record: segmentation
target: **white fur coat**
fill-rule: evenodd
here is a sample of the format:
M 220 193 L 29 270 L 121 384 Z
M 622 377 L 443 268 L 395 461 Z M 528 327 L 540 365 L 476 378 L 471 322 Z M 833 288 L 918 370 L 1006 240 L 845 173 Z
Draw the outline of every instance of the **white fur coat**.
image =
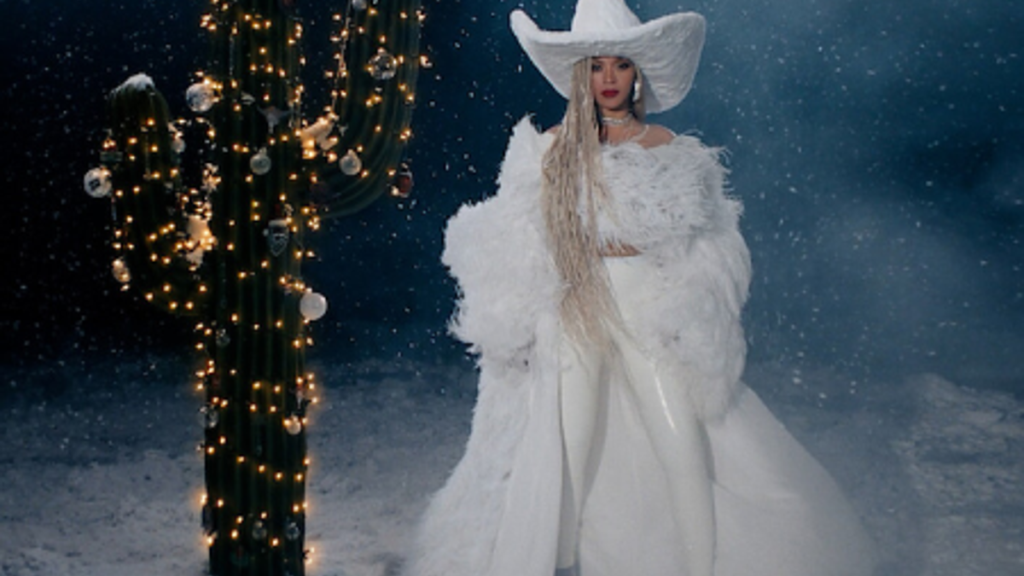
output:
M 634 144 L 606 147 L 601 160 L 614 202 L 598 225 L 604 238 L 635 246 L 642 254 L 628 259 L 643 271 L 641 280 L 615 296 L 636 342 L 664 380 L 685 389 L 705 436 L 708 455 L 706 472 L 713 485 L 714 576 L 867 576 L 873 568 L 872 544 L 836 483 L 740 381 L 746 351 L 739 319 L 750 275 L 748 250 L 736 227 L 741 207 L 723 193 L 724 172 L 716 151 L 689 137 L 677 137 L 669 144 L 646 150 Z M 545 245 L 539 202 L 541 158 L 552 139 L 523 120 L 515 127 L 501 171 L 497 196 L 461 210 L 449 223 L 443 260 L 460 283 L 461 299 L 451 329 L 480 356 L 479 393 L 465 455 L 427 509 L 406 567 L 408 576 L 552 576 L 555 567 L 562 492 L 563 462 L 559 401 L 560 329 L 558 314 L 559 279 Z M 578 555 L 584 576 L 679 576 L 687 564 L 675 520 L 665 511 L 672 496 L 662 467 L 626 386 L 611 385 L 605 409 L 593 479 L 583 511 Z
M 602 212 L 598 223 L 603 237 L 636 247 L 658 271 L 657 277 L 637 299 L 649 303 L 639 312 L 638 336 L 659 365 L 671 365 L 693 377 L 686 380 L 700 383 L 690 392 L 705 418 L 720 417 L 735 394 L 744 365 L 745 345 L 739 320 L 750 279 L 749 253 L 737 227 L 741 206 L 723 193 L 725 171 L 718 161 L 718 151 L 704 146 L 694 137 L 680 136 L 667 145 L 647 150 L 634 143 L 605 148 L 602 160 L 605 177 L 613 199 L 612 213 Z M 537 345 L 538 328 L 557 315 L 560 282 L 544 241 L 544 227 L 539 200 L 542 156 L 554 137 L 537 133 L 526 118 L 514 128 L 500 175 L 498 195 L 484 202 L 463 208 L 449 223 L 443 260 L 459 283 L 461 298 L 452 326 L 454 334 L 480 354 L 482 369 L 499 371 L 538 362 L 549 350 Z
M 445 486 L 434 498 L 418 532 L 418 541 L 405 571 L 413 576 L 550 576 L 553 568 L 561 494 L 562 459 L 558 409 L 559 279 L 546 247 L 539 200 L 542 156 L 554 137 L 538 133 L 526 118 L 515 127 L 500 173 L 498 194 L 478 204 L 464 207 L 449 221 L 443 260 L 459 283 L 461 297 L 451 330 L 479 355 L 480 383 L 472 430 L 465 455 Z M 601 161 L 614 203 L 612 212 L 598 221 L 602 236 L 637 247 L 658 273 L 635 300 L 648 303 L 634 315 L 640 320 L 634 330 L 644 350 L 663 368 L 677 372 L 677 381 L 694 383 L 689 395 L 702 419 L 720 420 L 743 387 L 739 380 L 744 365 L 745 345 L 739 320 L 750 277 L 749 253 L 736 227 L 741 205 L 723 194 L 724 171 L 716 152 L 692 137 L 678 136 L 669 144 L 648 150 L 633 143 L 606 148 Z

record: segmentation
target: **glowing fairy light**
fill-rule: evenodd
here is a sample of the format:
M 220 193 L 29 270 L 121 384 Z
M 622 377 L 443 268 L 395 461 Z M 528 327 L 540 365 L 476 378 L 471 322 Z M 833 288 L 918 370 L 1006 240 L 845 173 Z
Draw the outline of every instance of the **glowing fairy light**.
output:
M 409 114 L 415 91 L 415 70 L 427 62 L 418 52 L 419 2 L 403 0 L 380 4 L 357 0 L 332 16 L 331 41 L 337 50 L 331 77 L 330 102 L 314 121 L 303 118 L 306 89 L 300 80 L 305 60 L 298 45 L 306 30 L 293 17 L 293 0 L 274 3 L 273 17 L 251 0 L 210 0 L 198 23 L 217 48 L 218 59 L 196 74 L 184 94 L 190 117 L 173 120 L 152 81 L 139 76 L 111 95 L 114 113 L 126 116 L 103 135 L 99 164 L 82 179 L 86 193 L 113 203 L 111 274 L 122 287 L 137 289 L 144 299 L 173 314 L 195 316 L 193 348 L 205 359 L 190 374 L 190 384 L 204 399 L 199 426 L 205 439 L 197 450 L 207 467 L 207 486 L 201 497 L 203 540 L 209 548 L 212 573 L 230 573 L 230 566 L 269 564 L 289 557 L 289 571 L 310 561 L 313 550 L 301 547 L 308 504 L 303 498 L 310 462 L 303 439 L 308 425 L 307 410 L 317 403 L 314 376 L 304 369 L 304 356 L 313 343 L 311 323 L 327 314 L 327 298 L 306 285 L 300 270 L 303 261 L 317 258 L 306 233 L 321 230 L 323 218 L 332 216 L 332 203 L 352 196 L 372 198 L 395 188 L 401 148 L 411 137 Z M 253 358 L 259 345 L 283 341 L 288 370 L 255 370 L 239 358 Z M 267 491 L 267 502 L 250 502 L 240 496 L 240 484 Z

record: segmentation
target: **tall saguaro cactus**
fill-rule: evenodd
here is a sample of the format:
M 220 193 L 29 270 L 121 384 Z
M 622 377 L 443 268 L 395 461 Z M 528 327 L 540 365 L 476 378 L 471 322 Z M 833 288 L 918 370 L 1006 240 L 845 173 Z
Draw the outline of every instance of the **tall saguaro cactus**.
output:
M 326 300 L 306 287 L 299 267 L 312 254 L 305 244 L 305 232 L 318 229 L 320 217 L 358 211 L 386 190 L 407 194 L 412 178 L 400 160 L 409 129 L 419 57 L 419 0 L 353 0 L 336 15 L 337 69 L 328 72 L 333 84 L 329 107 L 314 121 L 304 120 L 301 41 L 304 26 L 293 8 L 296 0 L 212 0 L 201 24 L 212 37 L 211 62 L 185 94 L 194 117 L 172 121 L 164 99 L 146 75 L 132 77 L 109 96 L 112 122 L 100 153 L 102 165 L 86 175 L 86 190 L 95 197 L 111 196 L 114 218 L 114 277 L 160 307 L 194 319 L 203 360 L 197 376 L 206 400 L 200 416 L 205 429 L 206 494 L 203 499 L 203 526 L 209 547 L 211 575 L 302 575 L 305 563 L 306 408 L 315 398 L 314 377 L 304 370 L 304 353 L 309 344 L 308 323 L 326 312 Z

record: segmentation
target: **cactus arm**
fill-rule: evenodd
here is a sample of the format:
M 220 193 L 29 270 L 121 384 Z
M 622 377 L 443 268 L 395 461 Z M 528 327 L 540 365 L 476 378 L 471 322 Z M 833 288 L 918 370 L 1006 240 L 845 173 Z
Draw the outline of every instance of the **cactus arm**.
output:
M 318 178 L 327 190 L 322 203 L 327 218 L 349 215 L 364 208 L 390 189 L 401 159 L 403 148 L 411 137 L 410 124 L 415 98 L 414 92 L 419 66 L 419 30 L 421 17 L 419 0 L 392 0 L 354 11 L 351 18 L 346 18 L 347 27 L 339 34 L 341 40 L 340 69 L 335 78 L 334 100 L 330 111 L 343 129 L 338 144 L 320 163 Z M 350 149 L 362 160 L 362 169 L 355 174 L 346 174 L 337 163 Z M 374 76 L 373 65 L 386 63 L 389 58 L 394 58 L 394 77 Z
M 147 77 L 135 76 L 110 94 L 109 102 L 113 123 L 106 149 L 106 165 L 112 175 L 114 212 L 116 216 L 114 246 L 126 268 L 132 284 L 151 302 L 174 313 L 197 314 L 206 301 L 207 287 L 193 264 L 186 259 L 189 223 L 188 215 L 179 202 L 182 189 L 178 154 L 173 150 L 168 109 L 165 99 Z M 119 152 L 116 161 L 108 158 L 113 149 Z M 123 279 L 127 286 L 128 276 Z

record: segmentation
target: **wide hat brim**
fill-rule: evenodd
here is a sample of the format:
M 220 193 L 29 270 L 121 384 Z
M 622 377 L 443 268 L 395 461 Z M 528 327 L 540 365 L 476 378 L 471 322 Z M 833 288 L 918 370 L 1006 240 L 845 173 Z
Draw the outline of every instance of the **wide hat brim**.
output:
M 510 15 L 510 26 L 525 52 L 541 73 L 563 97 L 568 98 L 571 90 L 572 71 L 574 64 L 583 58 L 601 56 L 615 56 L 628 58 L 640 69 L 644 84 L 644 101 L 647 112 L 653 113 L 667 110 L 679 104 L 690 90 L 698 67 L 705 36 L 705 20 L 701 15 L 691 12 L 672 14 L 637 25 L 621 29 L 596 31 L 543 31 L 523 10 L 514 10 Z

